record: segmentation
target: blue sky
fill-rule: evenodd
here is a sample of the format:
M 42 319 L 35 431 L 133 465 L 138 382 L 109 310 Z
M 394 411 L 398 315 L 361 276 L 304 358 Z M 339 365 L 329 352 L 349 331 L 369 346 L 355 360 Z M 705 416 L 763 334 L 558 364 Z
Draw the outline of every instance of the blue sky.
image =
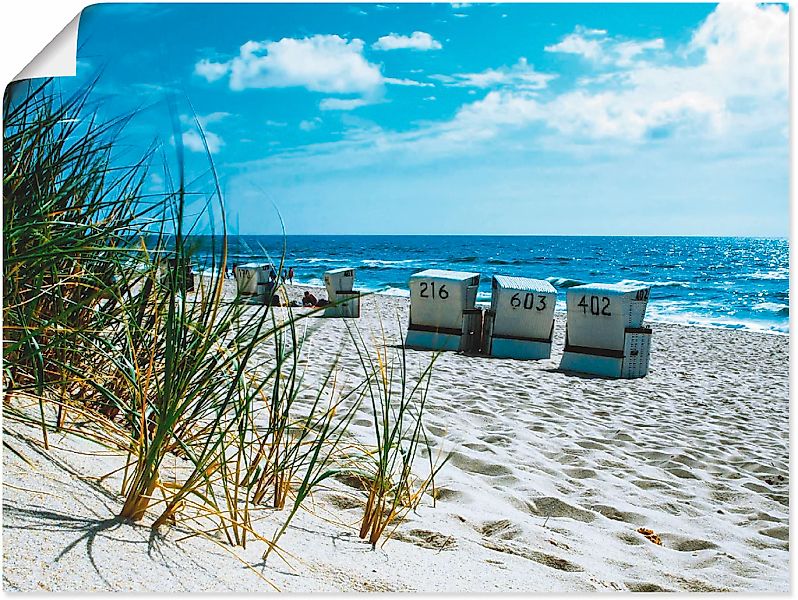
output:
M 787 235 L 789 198 L 788 15 L 784 6 L 728 4 L 126 4 L 92 6 L 83 12 L 80 28 L 77 84 L 98 76 L 96 96 L 105 116 L 139 110 L 122 139 L 131 152 L 142 151 L 155 139 L 168 157 L 175 154 L 167 98 L 173 98 L 189 173 L 199 188 L 209 185 L 208 166 L 193 114 L 205 132 L 222 183 L 232 234 L 278 233 L 277 206 L 290 234 L 608 234 Z M 156 164 L 147 184 L 149 192 L 163 191 L 163 178 Z

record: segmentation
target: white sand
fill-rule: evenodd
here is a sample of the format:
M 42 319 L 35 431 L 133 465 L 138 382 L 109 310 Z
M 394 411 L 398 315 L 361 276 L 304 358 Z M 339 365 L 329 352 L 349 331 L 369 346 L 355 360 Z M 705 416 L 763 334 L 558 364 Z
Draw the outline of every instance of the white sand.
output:
M 43 454 L 36 430 L 6 422 L 16 434 L 8 439 L 37 466 L 33 470 L 9 452 L 4 452 L 4 586 L 6 590 L 71 590 L 249 591 L 273 589 L 241 560 L 284 591 L 575 591 L 580 590 L 789 591 L 788 511 L 788 337 L 750 332 L 654 324 L 650 374 L 640 380 L 606 380 L 556 372 L 564 341 L 564 320 L 558 314 L 552 359 L 543 361 L 498 360 L 445 353 L 437 360 L 426 416 L 427 429 L 438 449 L 453 456 L 436 480 L 441 494 L 435 508 L 430 497 L 398 527 L 395 538 L 373 552 L 354 529 L 324 519 L 358 523 L 364 495 L 340 482 L 314 496 L 314 514 L 299 513 L 280 545 L 293 556 L 290 567 L 274 556 L 262 565 L 263 544 L 253 543 L 246 549 L 223 547 L 198 537 L 176 542 L 184 534 L 173 529 L 154 535 L 146 523 L 135 527 L 112 520 L 121 507 L 115 476 L 98 483 L 97 478 L 122 465 L 120 456 L 90 457 L 88 441 L 51 436 L 56 449 Z M 308 318 L 307 384 L 312 388 L 342 348 L 341 375 L 353 382 L 363 377 L 348 340 L 347 325 L 378 336 L 380 312 L 390 343 L 400 343 L 397 320 L 406 327 L 409 301 L 400 297 L 366 297 L 360 320 Z M 371 437 L 369 410 L 364 406 L 353 422 L 353 432 L 365 441 Z M 408 350 L 409 364 L 425 367 L 432 353 Z M 278 520 L 264 510 L 257 525 L 271 535 Z M 652 529 L 663 539 L 660 547 L 636 532 L 640 526 Z

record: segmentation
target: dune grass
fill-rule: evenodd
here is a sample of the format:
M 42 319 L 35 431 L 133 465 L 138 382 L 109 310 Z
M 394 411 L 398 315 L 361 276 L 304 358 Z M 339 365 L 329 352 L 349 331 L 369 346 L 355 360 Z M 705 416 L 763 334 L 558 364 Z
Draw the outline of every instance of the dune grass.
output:
M 369 485 L 359 536 L 375 547 L 390 525 L 397 525 L 408 511 L 417 507 L 426 491 L 447 459 L 442 460 L 436 466 L 432 460 L 432 451 L 423 428 L 423 415 L 431 380 L 433 367 L 437 354 L 433 355 L 428 365 L 413 379 L 408 372 L 407 358 L 404 346 L 397 350 L 388 345 L 383 331 L 381 338 L 373 346 L 373 353 L 363 350 L 368 347 L 360 329 L 350 328 L 350 333 L 366 378 L 367 394 L 371 409 L 375 446 L 366 452 L 361 473 Z M 430 459 L 430 470 L 425 478 L 414 476 L 413 465 L 422 448 Z
M 407 509 L 416 506 L 438 469 L 418 481 L 412 474 L 413 461 L 424 438 L 422 419 L 432 363 L 414 383 L 409 380 L 404 353 L 390 359 L 384 347 L 371 356 L 361 335 L 352 336 L 365 373 L 362 381 L 345 385 L 338 380 L 335 360 L 323 381 L 305 384 L 301 368 L 302 341 L 297 324 L 307 316 L 223 296 L 227 254 L 224 203 L 210 152 L 206 149 L 211 183 L 202 212 L 188 214 L 186 181 L 179 129 L 174 130 L 176 165 L 162 158 L 166 192 L 154 195 L 143 192 L 145 179 L 157 156 L 153 147 L 132 163 L 120 165 L 113 155 L 114 144 L 130 117 L 100 122 L 88 107 L 90 88 L 64 100 L 48 82 L 12 86 L 4 101 L 3 212 L 4 216 L 3 369 L 5 416 L 40 426 L 45 449 L 54 430 L 85 437 L 128 456 L 121 473 L 121 518 L 136 522 L 149 515 L 155 528 L 177 524 L 190 528 L 211 519 L 230 545 L 246 545 L 248 538 L 265 542 L 267 557 L 304 503 L 321 484 L 356 462 L 372 483 L 360 535 L 373 545 Z M 185 290 L 184 274 L 193 260 L 191 236 L 220 214 L 212 261 L 192 292 Z M 353 438 L 347 427 L 365 402 L 375 416 L 375 448 Z M 250 513 L 264 506 L 282 515 L 272 536 L 257 532 Z M 35 415 L 12 401 L 14 397 L 34 398 L 38 406 Z M 266 347 L 272 350 L 267 365 L 255 356 Z

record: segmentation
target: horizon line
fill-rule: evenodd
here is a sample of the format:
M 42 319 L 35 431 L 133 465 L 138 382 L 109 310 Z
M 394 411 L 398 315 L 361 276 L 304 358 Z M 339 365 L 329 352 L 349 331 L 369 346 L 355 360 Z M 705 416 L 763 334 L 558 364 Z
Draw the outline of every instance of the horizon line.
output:
M 288 233 L 284 234 L 278 233 L 226 233 L 227 237 L 257 236 L 282 237 L 509 237 L 608 237 L 631 238 L 720 238 L 737 239 L 741 238 L 756 239 L 789 239 L 790 235 L 775 235 L 739 234 L 735 235 L 713 234 L 538 234 L 506 234 L 484 233 L 368 233 L 361 234 L 345 233 L 306 233 L 294 234 Z M 221 237 L 226 234 L 202 233 L 204 234 L 191 234 L 186 237 Z

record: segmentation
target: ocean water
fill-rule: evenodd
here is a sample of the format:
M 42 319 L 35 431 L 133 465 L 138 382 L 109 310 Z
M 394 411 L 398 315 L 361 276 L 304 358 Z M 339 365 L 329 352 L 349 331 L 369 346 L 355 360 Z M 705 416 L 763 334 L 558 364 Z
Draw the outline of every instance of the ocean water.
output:
M 279 263 L 285 246 L 284 264 L 295 268 L 295 283 L 323 285 L 323 272 L 331 268 L 356 267 L 356 289 L 408 296 L 408 277 L 428 267 L 481 273 L 479 301 L 489 303 L 491 275 L 504 274 L 549 280 L 560 292 L 557 307 L 564 311 L 565 288 L 588 282 L 644 282 L 652 286 L 647 318 L 653 321 L 715 326 L 785 333 L 789 332 L 789 241 L 784 239 L 701 237 L 438 236 L 287 236 L 230 236 L 228 265 L 250 262 Z M 211 251 L 210 238 L 195 238 L 195 256 L 200 268 L 209 262 Z

